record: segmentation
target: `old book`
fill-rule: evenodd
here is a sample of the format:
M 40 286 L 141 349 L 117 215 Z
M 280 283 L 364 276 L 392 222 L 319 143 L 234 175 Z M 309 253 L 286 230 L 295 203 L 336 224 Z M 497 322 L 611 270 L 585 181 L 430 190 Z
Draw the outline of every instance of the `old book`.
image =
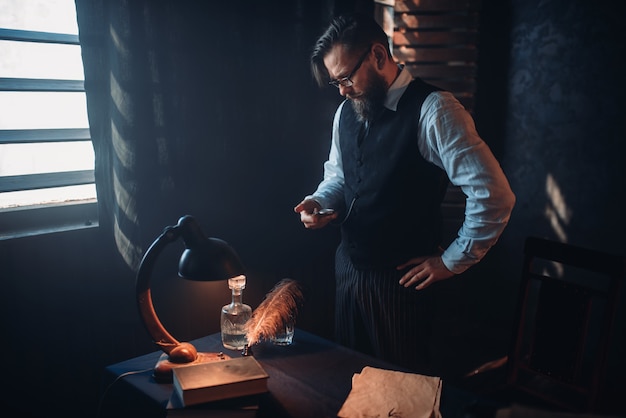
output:
M 167 418 L 255 418 L 260 407 L 261 397 L 265 394 L 252 395 L 209 402 L 185 407 L 176 392 L 173 392 L 166 406 L 166 414 Z
M 227 360 L 204 363 L 180 367 L 173 369 L 173 381 L 174 391 L 180 399 L 183 406 L 195 405 L 220 400 L 264 393 L 268 391 L 267 382 L 269 376 L 255 358 L 251 356 L 245 356 Z

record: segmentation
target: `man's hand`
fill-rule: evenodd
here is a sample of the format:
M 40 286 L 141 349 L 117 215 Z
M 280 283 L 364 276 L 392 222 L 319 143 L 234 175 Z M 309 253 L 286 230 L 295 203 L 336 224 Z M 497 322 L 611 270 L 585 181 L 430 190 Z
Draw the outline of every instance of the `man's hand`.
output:
M 399 284 L 407 287 L 415 285 L 415 290 L 422 290 L 438 281 L 447 279 L 453 277 L 454 273 L 447 269 L 439 255 L 434 256 L 425 256 L 413 258 L 396 268 L 402 270 L 409 267 L 414 266 L 400 279 Z
M 300 213 L 301 220 L 306 229 L 318 229 L 324 227 L 333 220 L 337 218 L 338 214 L 335 212 L 323 215 L 317 213 L 322 209 L 319 203 L 312 199 L 305 199 L 294 208 L 295 213 Z

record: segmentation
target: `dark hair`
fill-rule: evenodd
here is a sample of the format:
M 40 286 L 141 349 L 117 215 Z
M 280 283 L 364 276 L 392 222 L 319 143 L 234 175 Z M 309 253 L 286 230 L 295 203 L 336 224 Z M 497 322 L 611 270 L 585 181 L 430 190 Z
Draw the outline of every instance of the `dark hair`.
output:
M 330 24 L 323 34 L 319 38 L 314 46 L 310 60 L 312 74 L 319 86 L 325 86 L 329 78 L 328 73 L 323 61 L 325 57 L 335 45 L 342 44 L 347 52 L 363 49 L 374 43 L 379 43 L 386 47 L 388 56 L 391 57 L 387 35 L 374 18 L 366 15 L 355 13 L 356 14 L 344 15 L 335 18 Z

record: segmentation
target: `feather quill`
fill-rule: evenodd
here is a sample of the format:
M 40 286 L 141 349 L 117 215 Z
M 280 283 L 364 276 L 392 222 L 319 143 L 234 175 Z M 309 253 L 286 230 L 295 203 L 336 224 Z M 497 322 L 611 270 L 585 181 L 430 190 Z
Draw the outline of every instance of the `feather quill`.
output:
M 283 330 L 290 319 L 295 319 L 299 308 L 303 302 L 303 293 L 300 285 L 296 280 L 290 279 L 281 279 L 266 295 L 264 299 L 253 312 L 251 317 L 246 325 L 246 334 L 248 342 L 248 346 L 250 347 L 264 339 L 270 339 L 274 337 Z

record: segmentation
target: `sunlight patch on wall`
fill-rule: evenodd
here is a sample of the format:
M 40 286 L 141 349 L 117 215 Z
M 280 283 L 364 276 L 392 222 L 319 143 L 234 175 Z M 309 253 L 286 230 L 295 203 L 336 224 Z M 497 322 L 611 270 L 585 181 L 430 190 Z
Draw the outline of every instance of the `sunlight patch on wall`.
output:
M 561 242 L 567 242 L 568 238 L 564 228 L 570 223 L 572 213 L 566 202 L 559 186 L 554 178 L 551 174 L 548 174 L 546 178 L 546 187 L 547 203 L 544 212 L 546 218 L 549 222 L 554 232 Z

